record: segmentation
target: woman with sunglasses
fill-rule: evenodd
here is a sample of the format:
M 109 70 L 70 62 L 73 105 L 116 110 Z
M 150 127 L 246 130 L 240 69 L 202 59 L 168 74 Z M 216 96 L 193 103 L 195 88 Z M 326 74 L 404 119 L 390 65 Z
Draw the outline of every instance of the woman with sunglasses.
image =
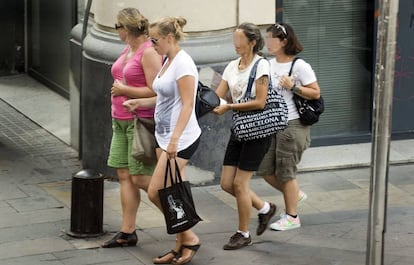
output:
M 125 246 L 136 246 L 138 239 L 136 232 L 136 216 L 140 201 L 140 190 L 147 190 L 154 166 L 145 164 L 131 157 L 131 148 L 134 126 L 134 115 L 142 118 L 153 119 L 154 108 L 150 107 L 139 108 L 133 113 L 126 111 L 122 104 L 130 98 L 142 98 L 151 97 L 155 95 L 152 89 L 152 83 L 161 67 L 162 59 L 154 49 L 148 35 L 148 21 L 136 8 L 126 8 L 118 12 L 115 27 L 121 40 L 127 44 L 119 57 L 112 66 L 111 71 L 114 81 L 110 90 L 112 106 L 112 124 L 113 132 L 107 165 L 114 168 L 119 179 L 122 210 L 122 224 L 119 232 L 111 239 L 102 244 L 102 248 L 109 248 Z
M 148 188 L 148 195 L 150 199 L 158 208 L 162 210 L 158 190 L 164 188 L 164 179 L 167 159 L 176 159 L 181 175 L 185 180 L 185 168 L 189 160 L 196 150 L 199 144 L 201 132 L 195 113 L 195 100 L 198 83 L 198 71 L 194 62 L 188 53 L 181 49 L 179 43 L 184 38 L 183 28 L 186 23 L 184 18 L 168 17 L 150 24 L 150 37 L 156 51 L 161 55 L 166 55 L 166 59 L 153 84 L 153 88 L 158 96 L 150 99 L 131 99 L 123 104 L 129 111 L 139 107 L 150 107 L 155 105 L 155 121 L 156 127 L 155 134 L 158 147 L 156 149 L 158 161 Z M 185 264 L 191 261 L 200 246 L 200 238 L 190 229 L 177 234 L 175 248 L 153 260 L 154 264 Z M 175 169 L 172 162 L 173 172 Z
M 242 248 L 251 244 L 251 236 L 249 230 L 250 218 L 252 205 L 258 210 L 259 223 L 256 231 L 256 235 L 261 235 L 267 228 L 269 222 L 276 212 L 276 206 L 261 199 L 250 189 L 250 181 L 254 173 L 257 169 L 270 144 L 270 137 L 267 137 L 255 140 L 241 141 L 231 133 L 227 146 L 223 162 L 221 177 L 221 185 L 222 189 L 236 198 L 239 222 L 237 232 L 230 237 L 229 242 L 223 246 L 223 250 L 233 250 Z M 263 59 L 260 52 L 264 45 L 264 40 L 258 27 L 251 23 L 241 23 L 233 33 L 233 44 L 237 54 L 241 57 L 230 62 L 224 70 L 222 79 L 216 91 L 217 95 L 222 99 L 230 91 L 232 103 L 221 105 L 214 110 L 215 113 L 221 115 L 230 110 L 241 111 L 262 110 L 265 106 L 269 82 L 269 64 L 267 60 Z M 242 102 L 247 89 L 250 73 L 253 66 L 260 59 L 257 67 L 255 79 L 251 89 L 254 100 L 246 102 Z
M 300 227 L 300 221 L 297 210 L 298 202 L 306 198 L 305 194 L 299 190 L 298 182 L 296 178 L 297 170 L 297 166 L 301 159 L 303 153 L 310 144 L 310 126 L 306 126 L 301 124 L 296 106 L 293 100 L 293 95 L 296 94 L 307 99 L 318 99 L 320 96 L 320 89 L 314 72 L 311 66 L 302 59 L 299 59 L 295 62 L 291 76 L 288 76 L 293 61 L 297 54 L 301 52 L 303 48 L 291 26 L 285 23 L 273 25 L 267 28 L 266 39 L 266 45 L 270 54 L 274 56 L 270 61 L 271 75 L 273 87 L 277 89 L 279 93 L 283 95 L 288 107 L 288 127 L 284 130 L 272 136 L 272 141 L 269 150 L 263 159 L 258 171 L 257 175 L 263 176 L 265 180 L 275 188 L 283 193 L 285 204 L 285 213 L 281 213 L 281 218 L 270 226 L 271 229 L 279 231 L 290 230 Z

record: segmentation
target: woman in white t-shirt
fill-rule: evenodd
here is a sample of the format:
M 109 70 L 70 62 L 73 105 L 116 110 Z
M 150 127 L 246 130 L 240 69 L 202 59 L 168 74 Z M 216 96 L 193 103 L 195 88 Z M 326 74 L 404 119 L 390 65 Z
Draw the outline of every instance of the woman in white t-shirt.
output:
M 223 246 L 223 250 L 230 250 L 239 249 L 251 244 L 251 238 L 249 230 L 250 215 L 252 204 L 259 212 L 259 223 L 256 232 L 257 235 L 261 235 L 266 229 L 271 218 L 276 213 L 276 205 L 263 201 L 251 190 L 249 185 L 252 175 L 257 169 L 270 144 L 270 137 L 247 141 L 240 141 L 231 133 L 224 158 L 221 179 L 221 185 L 222 189 L 236 198 L 239 217 L 238 229 L 234 235 L 232 235 L 228 243 Z M 237 27 L 233 34 L 233 42 L 236 52 L 240 57 L 227 65 L 224 71 L 222 79 L 216 91 L 220 98 L 224 98 L 229 90 L 230 91 L 232 103 L 220 105 L 213 111 L 217 114 L 223 114 L 230 110 L 244 111 L 259 110 L 265 107 L 268 88 L 270 71 L 268 60 L 260 60 L 262 57 L 258 55 L 264 44 L 264 40 L 261 35 L 259 28 L 255 25 L 251 23 L 243 23 Z M 254 84 L 252 86 L 252 95 L 256 99 L 243 103 L 238 101 L 244 98 L 248 83 L 250 73 L 253 66 L 258 59 L 259 61 Z
M 157 153 L 158 161 L 148 188 L 148 195 L 150 199 L 158 208 L 162 208 L 157 190 L 164 188 L 164 176 L 167 159 L 175 158 L 178 164 L 181 175 L 185 180 L 185 167 L 197 148 L 200 140 L 201 131 L 195 113 L 195 100 L 198 82 L 198 72 L 195 64 L 191 57 L 180 47 L 179 43 L 183 38 L 183 27 L 186 23 L 186 19 L 168 17 L 151 24 L 149 33 L 155 50 L 162 55 L 166 55 L 166 59 L 152 86 L 157 95 L 154 99 L 133 99 L 126 101 L 124 105 L 127 109 L 132 110 L 138 107 L 146 107 L 155 105 L 155 112 L 154 117 L 156 126 L 155 133 L 157 145 Z M 176 246 L 165 254 L 153 260 L 154 264 L 184 264 L 190 262 L 200 246 L 200 238 L 190 229 L 177 234 Z
M 270 26 L 267 30 L 266 39 L 266 44 L 270 54 L 276 57 L 270 60 L 273 87 L 277 89 L 279 93 L 283 95 L 288 107 L 288 127 L 272 137 L 272 142 L 268 152 L 263 159 L 257 174 L 263 176 L 266 181 L 274 187 L 283 193 L 285 204 L 285 212 L 278 221 L 270 225 L 271 229 L 279 231 L 291 230 L 300 227 L 300 220 L 297 211 L 298 202 L 306 199 L 307 195 L 299 190 L 299 186 L 296 178 L 297 169 L 297 165 L 300 161 L 303 153 L 310 144 L 310 126 L 301 124 L 296 106 L 293 100 L 293 95 L 296 94 L 307 99 L 318 99 L 320 96 L 320 89 L 314 72 L 311 66 L 302 59 L 298 59 L 295 63 L 290 77 L 288 75 L 293 61 L 297 54 L 301 52 L 303 48 L 291 26 L 285 23 L 281 23 Z

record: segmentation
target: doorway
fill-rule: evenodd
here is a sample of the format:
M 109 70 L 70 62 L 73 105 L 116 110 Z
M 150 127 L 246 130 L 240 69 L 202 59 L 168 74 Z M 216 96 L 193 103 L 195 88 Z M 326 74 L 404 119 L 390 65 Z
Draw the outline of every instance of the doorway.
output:
M 0 1 L 0 31 L 3 35 L 0 44 L 0 76 L 17 74 L 25 71 L 24 44 L 24 0 L 9 0 L 9 1 Z

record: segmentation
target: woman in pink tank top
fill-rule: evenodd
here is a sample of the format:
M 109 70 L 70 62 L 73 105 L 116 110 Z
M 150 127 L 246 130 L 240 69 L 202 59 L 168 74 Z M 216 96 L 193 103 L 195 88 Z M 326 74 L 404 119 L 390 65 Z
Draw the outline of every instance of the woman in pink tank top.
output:
M 140 189 L 146 191 L 155 165 L 148 165 L 131 157 L 131 146 L 133 137 L 134 123 L 134 117 L 154 119 L 154 108 L 138 108 L 134 114 L 126 110 L 122 103 L 131 98 L 146 98 L 155 96 L 152 86 L 153 81 L 161 67 L 162 58 L 154 49 L 148 35 L 149 21 L 135 8 L 125 8 L 118 13 L 115 27 L 121 40 L 127 44 L 119 57 L 114 63 L 111 70 L 114 82 L 110 91 L 113 135 L 108 160 L 108 166 L 115 168 L 120 184 L 122 211 L 122 224 L 119 232 L 111 239 L 103 243 L 102 247 L 106 248 L 136 245 L 138 238 L 135 229 L 137 212 L 140 202 Z

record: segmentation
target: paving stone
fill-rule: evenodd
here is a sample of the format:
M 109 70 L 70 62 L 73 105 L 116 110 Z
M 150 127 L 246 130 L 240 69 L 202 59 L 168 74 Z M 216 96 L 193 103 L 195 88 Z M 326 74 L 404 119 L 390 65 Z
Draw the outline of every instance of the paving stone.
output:
M 31 196 L 31 197 L 19 199 L 8 200 L 8 203 L 15 209 L 19 212 L 26 212 L 35 211 L 53 208 L 63 208 L 62 204 L 57 201 L 52 197 L 48 196 Z
M 5 243 L 0 245 L 0 255 L 1 259 L 5 259 L 15 257 L 27 256 L 39 254 L 43 254 L 50 253 L 52 249 L 55 251 L 63 251 L 73 249 L 73 246 L 66 241 L 60 238 L 38 238 L 40 239 L 26 240 L 22 240 L 11 242 Z
M 66 220 L 61 220 L 61 221 L 41 223 L 31 223 L 27 225 L 20 225 L 16 224 L 15 226 L 4 227 L 0 229 L 0 244 L 8 242 L 13 242 L 19 240 L 32 240 L 40 238 L 58 237 L 62 237 L 64 235 L 63 230 L 69 228 L 69 222 Z
M 9 204 L 4 201 L 0 201 L 0 216 L 8 215 L 9 214 L 16 213 L 16 210 L 12 208 Z
M 6 182 L 4 181 L 0 181 L 0 201 L 3 200 L 7 200 L 18 199 L 27 197 L 27 194 L 26 194 L 17 186 L 6 185 Z
M 118 264 L 122 262 L 127 262 L 128 265 L 130 261 L 134 261 L 136 265 L 137 264 L 144 264 L 139 262 L 130 254 L 126 250 L 125 248 L 104 249 L 100 248 L 98 249 L 76 250 L 60 252 L 55 252 L 54 255 L 60 260 L 64 261 L 64 265 L 72 265 L 95 264 Z
M 29 265 L 27 264 L 34 265 L 64 265 L 64 263 L 63 262 L 58 260 L 54 255 L 50 254 L 44 254 L 40 255 L 33 255 L 14 258 L 5 259 L 1 259 L 0 261 L 2 265 Z

